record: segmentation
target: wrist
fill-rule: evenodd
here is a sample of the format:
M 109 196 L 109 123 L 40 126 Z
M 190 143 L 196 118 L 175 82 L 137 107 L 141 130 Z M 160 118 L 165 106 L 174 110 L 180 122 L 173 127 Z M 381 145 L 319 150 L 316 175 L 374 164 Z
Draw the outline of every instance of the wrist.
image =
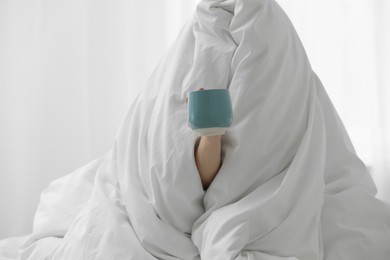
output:
M 202 136 L 201 138 L 203 142 L 212 144 L 219 143 L 221 140 L 222 136 L 220 135 L 215 135 L 213 136 Z

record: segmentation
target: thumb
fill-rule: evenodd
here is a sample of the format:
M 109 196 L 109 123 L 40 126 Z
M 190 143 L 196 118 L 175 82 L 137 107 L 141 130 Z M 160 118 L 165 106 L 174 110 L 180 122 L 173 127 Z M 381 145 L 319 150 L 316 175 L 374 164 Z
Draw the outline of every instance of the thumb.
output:
M 188 97 L 186 96 L 185 102 L 188 104 Z M 204 90 L 204 88 L 200 88 L 197 90 Z

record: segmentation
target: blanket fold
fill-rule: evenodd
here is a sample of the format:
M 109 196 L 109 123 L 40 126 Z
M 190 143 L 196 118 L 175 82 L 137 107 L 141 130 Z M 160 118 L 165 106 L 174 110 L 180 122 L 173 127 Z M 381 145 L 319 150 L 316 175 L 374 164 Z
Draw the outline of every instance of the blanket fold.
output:
M 390 252 L 385 245 L 390 243 L 390 206 L 375 199 L 375 186 L 366 168 L 356 155 L 345 131 L 320 81 L 311 68 L 303 47 L 289 19 L 274 0 L 204 0 L 199 3 L 192 19 L 188 21 L 171 47 L 165 54 L 123 120 L 112 148 L 106 155 L 54 182 L 44 191 L 35 217 L 33 234 L 22 249 L 22 259 L 206 259 L 268 260 L 363 259 L 360 255 L 370 254 L 372 259 L 384 260 Z M 188 92 L 202 87 L 206 89 L 228 88 L 231 96 L 234 114 L 233 125 L 222 138 L 223 164 L 207 191 L 203 190 L 194 157 L 194 147 L 199 137 L 187 126 L 187 109 L 185 99 Z M 365 208 L 370 208 L 375 224 L 364 223 Z M 353 240 L 356 244 L 354 249 L 347 245 Z M 363 203 L 356 203 L 355 198 Z

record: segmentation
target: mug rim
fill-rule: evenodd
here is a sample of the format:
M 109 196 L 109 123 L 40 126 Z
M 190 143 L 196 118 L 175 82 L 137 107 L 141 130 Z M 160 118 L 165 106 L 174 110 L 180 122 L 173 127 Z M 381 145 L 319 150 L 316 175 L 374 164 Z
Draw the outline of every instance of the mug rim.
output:
M 192 90 L 188 92 L 190 93 L 197 92 L 201 92 L 208 91 L 206 92 L 211 91 L 229 91 L 229 89 L 205 89 L 201 90 L 197 89 L 199 90 Z

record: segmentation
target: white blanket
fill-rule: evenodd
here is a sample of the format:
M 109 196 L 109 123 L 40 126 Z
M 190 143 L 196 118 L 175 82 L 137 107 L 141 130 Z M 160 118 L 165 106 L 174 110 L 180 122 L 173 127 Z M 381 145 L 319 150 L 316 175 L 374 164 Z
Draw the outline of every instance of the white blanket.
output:
M 22 259 L 187 259 L 222 260 L 233 259 L 270 260 L 293 259 L 306 260 L 327 259 L 332 260 L 387 259 L 390 254 L 390 207 L 374 197 L 376 190 L 366 168 L 356 155 L 346 132 L 325 92 L 321 83 L 312 70 L 300 41 L 289 20 L 274 0 L 203 0 L 198 6 L 193 18 L 184 27 L 171 48 L 167 51 L 146 85 L 131 106 L 121 125 L 112 149 L 103 157 L 54 182 L 44 191 L 35 217 L 33 234 L 22 249 Z M 206 89 L 217 88 L 228 88 L 232 99 L 234 114 L 233 125 L 223 137 L 223 165 L 207 191 L 203 190 L 194 159 L 194 147 L 197 137 L 187 125 L 186 93 L 202 87 Z

